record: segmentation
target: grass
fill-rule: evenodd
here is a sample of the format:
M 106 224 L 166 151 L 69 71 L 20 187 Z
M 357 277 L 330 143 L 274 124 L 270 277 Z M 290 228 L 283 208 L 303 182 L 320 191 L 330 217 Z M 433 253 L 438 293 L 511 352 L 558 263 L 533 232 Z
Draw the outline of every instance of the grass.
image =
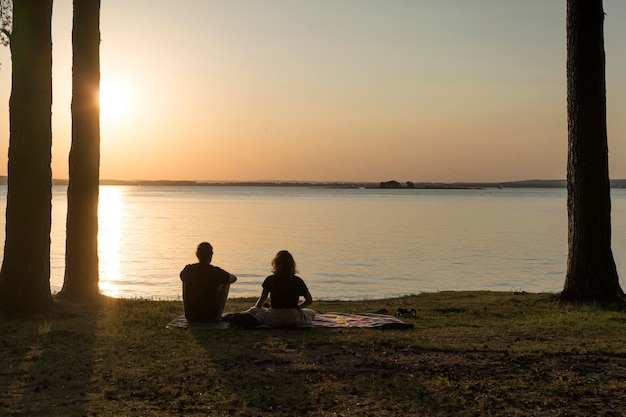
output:
M 417 318 L 404 320 L 415 324 L 412 330 L 337 329 L 277 330 L 225 330 L 221 331 L 166 329 L 165 324 L 182 313 L 181 302 L 114 299 L 103 298 L 97 305 L 80 305 L 57 301 L 51 314 L 34 318 L 0 316 L 0 393 L 0 415 L 19 416 L 376 416 L 588 415 L 621 416 L 626 406 L 626 314 L 623 310 L 584 305 L 562 305 L 553 294 L 523 294 L 484 292 L 439 292 L 391 299 L 354 301 L 316 301 L 312 308 L 320 312 L 372 312 L 384 308 L 392 312 L 399 307 L 417 309 Z M 228 311 L 244 310 L 256 300 L 232 298 L 227 305 Z

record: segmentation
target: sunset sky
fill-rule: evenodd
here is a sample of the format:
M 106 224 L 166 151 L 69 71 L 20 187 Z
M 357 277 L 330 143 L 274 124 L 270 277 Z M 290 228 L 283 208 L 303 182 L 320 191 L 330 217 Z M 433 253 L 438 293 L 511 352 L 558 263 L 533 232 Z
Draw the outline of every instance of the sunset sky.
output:
M 117 179 L 339 181 L 498 181 L 565 178 L 567 154 L 565 0 L 211 0 L 151 1 L 101 0 L 101 74 L 102 80 L 101 179 Z M 605 0 L 609 142 L 612 179 L 626 177 L 626 0 Z M 70 136 L 72 1 L 55 0 L 53 16 L 53 177 L 66 179 Z M 0 175 L 5 175 L 9 136 L 8 111 L 11 72 L 9 48 L 1 48 L 0 59 L 0 149 Z

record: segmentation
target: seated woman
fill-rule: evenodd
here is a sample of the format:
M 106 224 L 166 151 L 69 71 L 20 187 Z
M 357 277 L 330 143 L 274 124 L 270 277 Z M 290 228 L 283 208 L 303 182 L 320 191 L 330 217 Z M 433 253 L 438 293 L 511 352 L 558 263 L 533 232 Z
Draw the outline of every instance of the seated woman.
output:
M 186 265 L 180 274 L 183 288 L 183 299 L 185 316 L 189 322 L 197 322 L 202 323 L 220 321 L 231 284 L 237 280 L 236 276 L 218 267 L 211 264 L 213 253 L 213 247 L 207 242 L 203 242 L 198 245 L 196 252 L 198 263 Z
M 312 303 L 312 297 L 304 281 L 296 275 L 297 271 L 295 261 L 292 255 L 286 250 L 280 250 L 272 261 L 272 269 L 273 275 L 268 276 L 262 284 L 262 294 L 255 305 L 245 312 L 252 314 L 262 325 L 273 327 L 286 327 L 307 325 L 311 323 L 315 314 L 313 310 L 304 308 Z M 269 297 L 271 301 L 271 308 L 263 307 Z M 300 301 L 301 296 L 304 300 Z

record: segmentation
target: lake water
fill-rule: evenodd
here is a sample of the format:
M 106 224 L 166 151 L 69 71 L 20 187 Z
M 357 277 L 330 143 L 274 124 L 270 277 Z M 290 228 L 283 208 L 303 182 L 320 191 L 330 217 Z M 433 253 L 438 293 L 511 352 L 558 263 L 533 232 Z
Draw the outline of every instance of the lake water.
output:
M 231 296 L 258 296 L 262 279 L 270 273 L 270 260 L 278 250 L 287 249 L 295 256 L 301 276 L 307 283 L 314 297 L 330 299 L 363 299 L 448 290 L 473 290 L 557 292 L 562 289 L 565 276 L 567 249 L 566 190 L 560 189 L 405 190 L 221 186 L 187 187 L 163 186 L 102 186 L 100 190 L 100 216 L 99 251 L 101 292 L 110 296 L 161 299 L 181 299 L 179 273 L 185 264 L 195 262 L 195 246 L 201 241 L 211 241 L 215 250 L 213 263 L 237 275 L 239 279 L 231 288 Z M 51 286 L 54 293 L 61 289 L 64 271 L 66 186 L 54 186 L 51 243 Z M 619 273 L 623 277 L 626 246 L 626 190 L 612 189 L 613 250 Z M 6 201 L 6 185 L 0 188 L 0 209 L 4 213 Z M 4 229 L 1 225 L 0 244 L 4 244 Z

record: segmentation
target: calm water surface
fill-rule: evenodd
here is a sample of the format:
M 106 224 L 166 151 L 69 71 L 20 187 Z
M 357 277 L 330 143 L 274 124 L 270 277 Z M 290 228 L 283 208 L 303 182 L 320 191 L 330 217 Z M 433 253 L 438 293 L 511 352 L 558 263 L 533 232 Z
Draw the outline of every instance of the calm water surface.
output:
M 231 296 L 258 296 L 263 278 L 270 273 L 270 260 L 278 250 L 287 249 L 294 253 L 300 273 L 309 286 L 314 297 L 338 299 L 374 298 L 446 290 L 514 290 L 559 292 L 563 286 L 567 253 L 566 191 L 562 189 L 408 190 L 334 189 L 295 187 L 180 187 L 102 186 L 100 192 L 100 232 L 99 236 L 100 286 L 102 292 L 110 296 L 179 299 L 181 295 L 179 273 L 185 264 L 195 262 L 195 246 L 201 241 L 210 241 L 215 247 L 214 263 L 237 275 L 240 279 L 231 289 Z M 61 289 L 64 269 L 66 187 L 54 187 L 51 242 L 51 285 L 54 292 Z M 613 250 L 621 277 L 624 270 L 623 258 L 626 248 L 626 190 L 612 190 Z M 5 209 L 7 189 L 0 186 L 1 211 Z M 4 230 L 2 226 L 0 237 L 4 244 Z

